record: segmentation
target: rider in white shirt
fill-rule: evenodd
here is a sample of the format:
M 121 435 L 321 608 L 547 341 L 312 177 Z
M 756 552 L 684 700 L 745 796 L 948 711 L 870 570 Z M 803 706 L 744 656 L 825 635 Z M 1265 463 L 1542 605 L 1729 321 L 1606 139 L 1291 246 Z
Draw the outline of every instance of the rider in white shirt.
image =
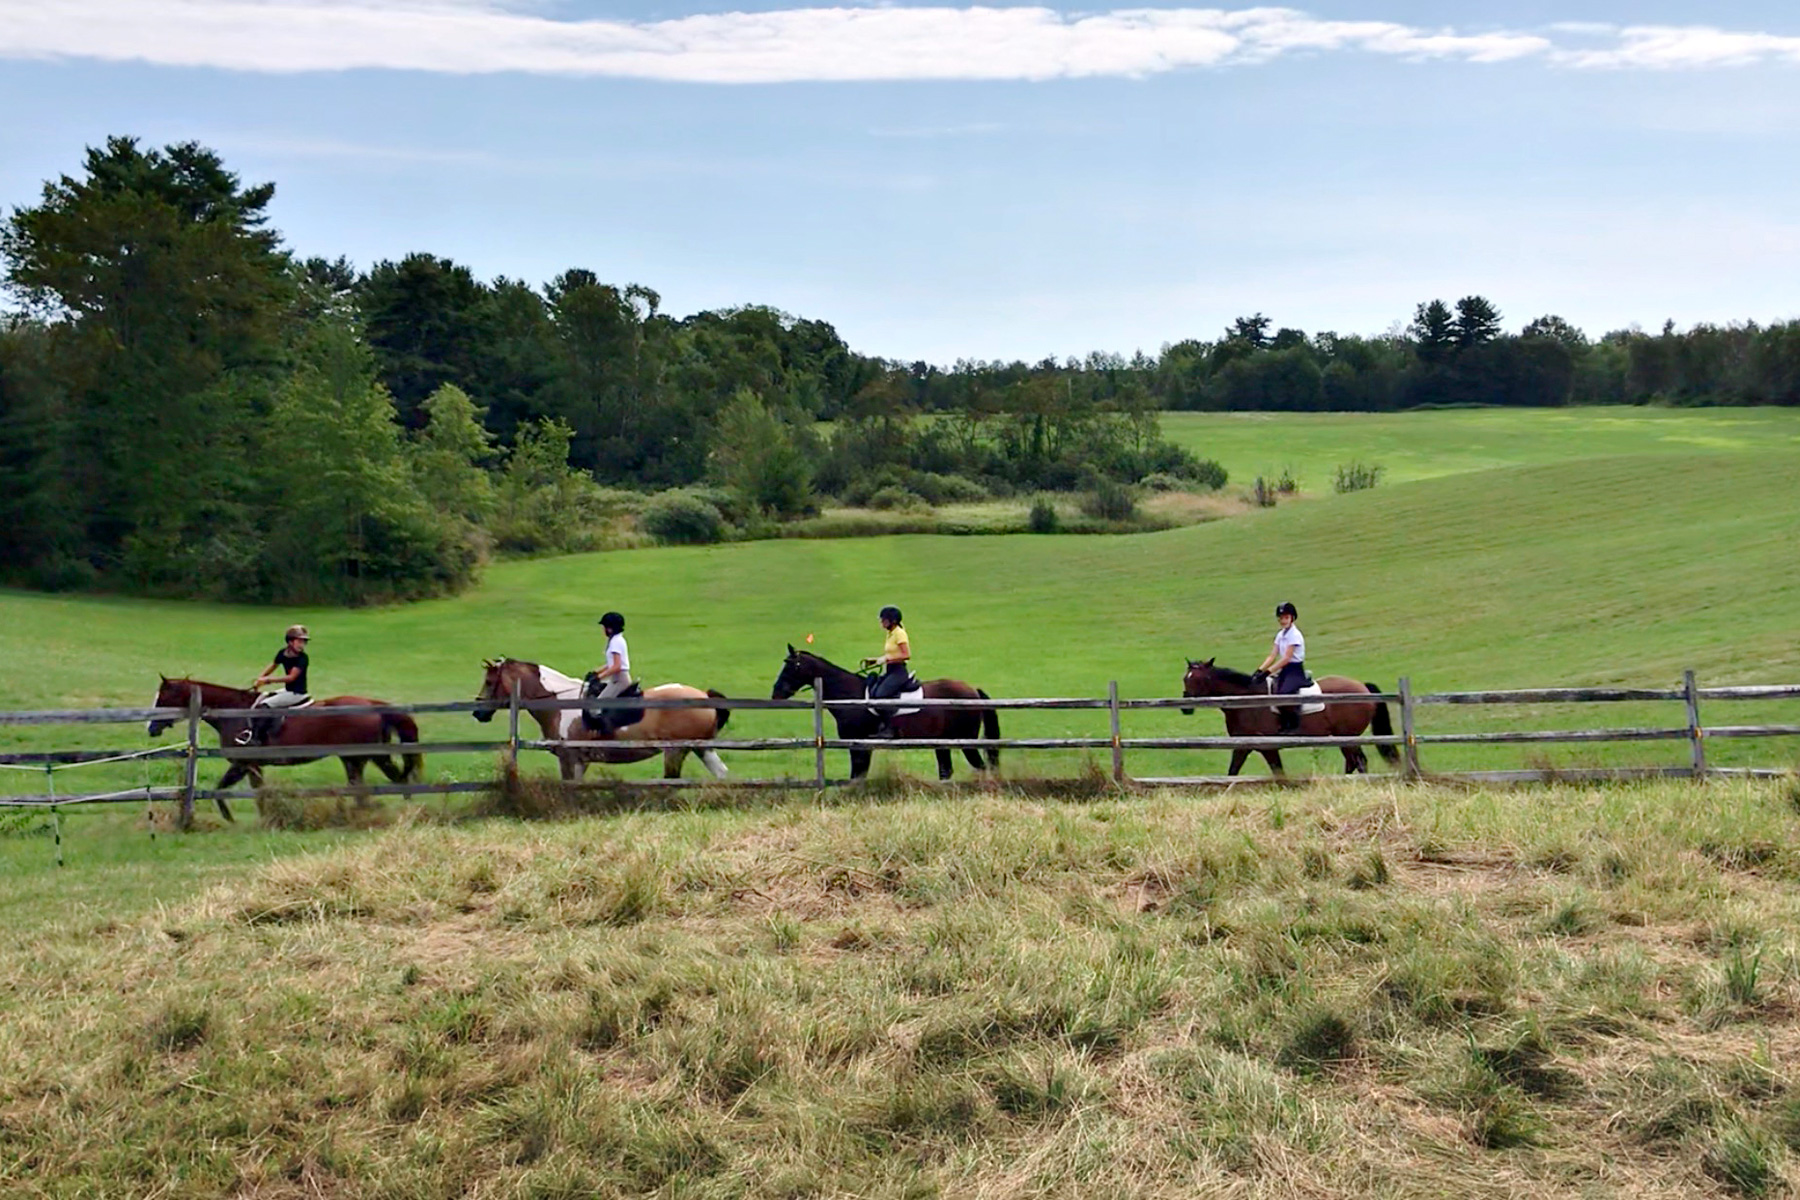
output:
M 604 663 L 593 673 L 603 685 L 595 698 L 605 699 L 617 696 L 627 690 L 633 682 L 629 651 L 624 635 L 625 619 L 618 612 L 608 612 L 598 621 L 608 636 Z M 617 722 L 618 710 L 600 709 L 591 711 L 589 719 L 590 727 L 598 725 L 594 732 L 608 733 Z
M 1297 608 L 1290 602 L 1283 602 L 1275 608 L 1279 629 L 1270 652 L 1257 672 L 1273 677 L 1274 685 L 1271 690 L 1276 694 L 1296 694 L 1306 683 L 1304 664 L 1306 652 L 1304 636 L 1297 626 Z M 1284 733 L 1294 732 L 1300 724 L 1300 713 L 1297 707 L 1285 706 L 1277 709 L 1279 730 Z

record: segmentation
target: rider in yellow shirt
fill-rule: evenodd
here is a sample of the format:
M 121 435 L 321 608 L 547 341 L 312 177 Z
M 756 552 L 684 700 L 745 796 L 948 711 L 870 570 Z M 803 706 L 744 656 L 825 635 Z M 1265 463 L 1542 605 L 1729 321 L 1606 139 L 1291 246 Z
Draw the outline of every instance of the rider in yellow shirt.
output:
M 897 607 L 890 605 L 882 608 L 879 614 L 880 623 L 886 632 L 883 651 L 879 656 L 864 658 L 861 663 L 865 667 L 884 667 L 883 673 L 870 691 L 870 699 L 892 699 L 902 694 L 911 675 L 910 669 L 907 665 L 912 654 L 908 635 L 902 623 L 902 613 Z M 892 736 L 892 710 L 879 710 L 883 726 L 876 736 Z

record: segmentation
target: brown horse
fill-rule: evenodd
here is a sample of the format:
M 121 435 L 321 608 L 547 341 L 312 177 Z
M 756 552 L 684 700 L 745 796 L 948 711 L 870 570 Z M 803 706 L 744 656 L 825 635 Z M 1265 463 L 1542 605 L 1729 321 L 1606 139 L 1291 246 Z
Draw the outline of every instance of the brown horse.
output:
M 911 713 L 902 713 L 891 718 L 892 738 L 897 742 L 909 739 L 999 739 L 998 711 L 991 708 L 927 708 Z M 821 680 L 826 701 L 862 699 L 867 695 L 864 676 L 789 644 L 787 657 L 772 690 L 772 699 L 787 699 Z M 831 708 L 840 739 L 872 738 L 880 726 L 880 718 L 873 709 L 847 706 Z M 937 679 L 923 684 L 923 696 L 930 699 L 991 700 L 986 692 L 960 680 Z M 963 753 L 975 770 L 999 770 L 999 748 L 989 748 L 985 764 L 979 748 L 965 748 Z M 850 749 L 851 779 L 861 779 L 867 774 L 872 753 L 869 749 Z M 953 759 L 950 749 L 936 749 L 940 781 L 953 778 Z
M 594 746 L 556 750 L 563 781 L 579 781 L 589 763 L 628 763 L 648 759 L 660 752 L 655 748 L 629 745 L 636 740 L 712 740 L 725 727 L 730 715 L 729 708 L 645 708 L 642 719 L 603 735 L 587 729 L 577 709 L 531 711 L 547 740 L 590 741 Z M 582 682 L 544 665 L 508 658 L 483 662 L 486 673 L 472 716 L 485 723 L 507 705 L 516 682 L 521 701 L 570 700 L 581 698 Z M 723 693 L 672 683 L 645 689 L 642 698 L 650 700 L 725 698 Z M 663 749 L 665 778 L 679 778 L 688 749 Z M 697 753 L 714 778 L 723 778 L 729 773 L 715 750 L 705 749 Z
M 380 744 L 395 740 L 415 744 L 420 738 L 413 717 L 402 713 L 332 713 L 331 707 L 380 705 L 387 702 L 353 695 L 324 698 L 305 708 L 279 710 L 284 717 L 280 730 L 265 744 L 295 749 L 294 755 L 275 758 L 235 759 L 236 737 L 249 723 L 246 718 L 202 716 L 217 733 L 230 765 L 215 787 L 221 792 L 248 775 L 254 787 L 261 788 L 263 767 L 299 765 L 325 756 L 304 751 L 309 746 Z M 197 690 L 203 710 L 251 708 L 257 692 L 185 678 L 173 679 L 163 676 L 154 701 L 154 708 L 185 708 Z M 348 783 L 354 788 L 361 788 L 366 763 L 373 761 L 391 782 L 414 782 L 422 771 L 422 755 L 411 753 L 403 755 L 403 765 L 396 765 L 390 756 L 341 756 Z M 173 722 L 166 718 L 147 722 L 147 734 L 160 736 Z M 217 797 L 218 808 L 227 821 L 233 819 L 225 799 Z
M 1321 712 L 1302 715 L 1295 737 L 1358 737 L 1372 725 L 1377 736 L 1391 736 L 1393 731 L 1385 702 L 1326 704 Z M 1183 683 L 1184 698 L 1267 694 L 1266 686 L 1259 679 L 1216 665 L 1212 659 L 1200 663 L 1190 659 Z M 1229 707 L 1221 709 L 1229 737 L 1285 737 L 1279 730 L 1275 704 L 1265 707 Z M 1340 676 L 1326 676 L 1317 681 L 1323 693 L 1334 695 L 1380 694 L 1381 687 Z M 1369 771 L 1367 756 L 1359 745 L 1342 745 L 1347 774 Z M 1251 752 L 1247 749 L 1233 749 L 1228 775 L 1236 776 Z M 1285 776 L 1278 749 L 1260 750 L 1275 775 Z M 1400 757 L 1393 746 L 1382 743 L 1377 750 L 1388 763 L 1397 763 Z M 1299 697 L 1285 696 L 1280 699 L 1289 704 L 1301 703 Z

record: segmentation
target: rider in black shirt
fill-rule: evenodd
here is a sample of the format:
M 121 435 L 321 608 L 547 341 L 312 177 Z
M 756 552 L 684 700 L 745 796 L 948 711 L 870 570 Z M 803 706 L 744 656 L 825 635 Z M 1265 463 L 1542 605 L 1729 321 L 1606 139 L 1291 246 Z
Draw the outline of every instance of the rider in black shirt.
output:
M 255 706 L 276 709 L 290 708 L 309 702 L 307 678 L 309 659 L 305 648 L 310 636 L 304 625 L 292 625 L 285 631 L 285 645 L 274 657 L 271 664 L 252 682 L 251 690 L 256 691 L 269 682 L 280 681 L 284 690 L 259 696 Z M 236 739 L 240 745 L 254 741 L 265 742 L 279 725 L 280 716 L 269 719 L 256 718 Z

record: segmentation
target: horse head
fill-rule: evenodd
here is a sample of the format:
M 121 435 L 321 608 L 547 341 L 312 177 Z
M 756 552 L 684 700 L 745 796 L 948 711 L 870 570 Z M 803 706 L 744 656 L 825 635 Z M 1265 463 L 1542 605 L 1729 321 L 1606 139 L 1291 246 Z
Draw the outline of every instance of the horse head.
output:
M 771 698 L 777 700 L 787 700 L 803 688 L 811 686 L 814 677 L 804 668 L 803 652 L 797 651 L 793 644 L 789 642 L 785 660 L 772 689 Z
M 188 704 L 191 681 L 185 679 L 172 680 L 165 675 L 159 675 L 160 683 L 151 707 L 156 708 L 184 708 Z M 151 737 L 158 737 L 168 730 L 173 723 L 172 719 L 156 718 L 146 722 L 146 734 Z
M 1183 679 L 1183 697 L 1190 698 L 1215 694 L 1213 689 L 1215 680 L 1213 672 L 1214 659 L 1209 659 L 1202 662 L 1188 658 L 1186 672 Z M 1193 715 L 1194 708 L 1181 708 L 1182 715 Z
M 485 674 L 483 683 L 475 698 L 476 706 L 471 715 L 478 721 L 485 723 L 491 721 L 497 708 L 509 702 L 514 681 L 519 677 L 516 668 L 525 665 L 508 658 L 495 658 L 482 661 Z

